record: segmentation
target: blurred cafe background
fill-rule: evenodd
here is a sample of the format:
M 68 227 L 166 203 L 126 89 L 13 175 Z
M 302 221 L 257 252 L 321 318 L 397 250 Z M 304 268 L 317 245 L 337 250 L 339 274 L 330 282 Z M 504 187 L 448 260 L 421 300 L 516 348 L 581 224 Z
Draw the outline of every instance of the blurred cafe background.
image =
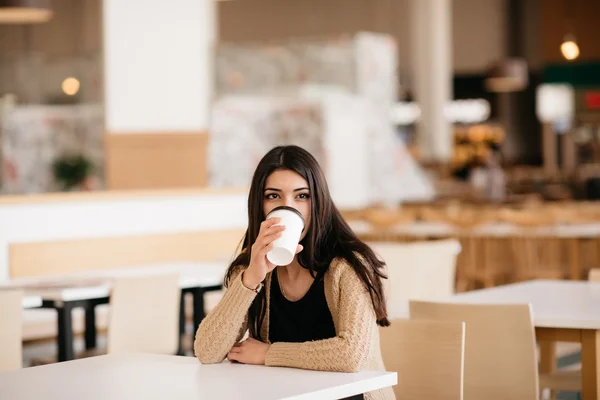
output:
M 80 280 L 153 268 L 188 268 L 195 263 L 217 268 L 220 285 L 223 268 L 232 258 L 246 226 L 246 196 L 253 170 L 266 151 L 279 144 L 297 144 L 310 151 L 324 168 L 334 200 L 356 233 L 369 244 L 401 247 L 453 239 L 461 245 L 450 275 L 428 276 L 432 281 L 445 279 L 448 295 L 536 279 L 584 281 L 600 263 L 600 80 L 599 1 L 593 0 L 40 0 L 0 1 L 0 284 L 53 293 Z M 110 305 L 98 303 L 93 318 L 85 306 L 61 311 L 43 295 L 44 307 L 28 307 L 19 314 L 22 349 L 18 357 L 23 367 L 65 360 L 104 345 L 111 330 Z M 178 349 L 189 356 L 195 323 L 215 305 L 223 292 L 214 289 L 199 301 L 183 296 L 185 333 Z M 579 369 L 581 360 L 580 344 L 559 344 L 556 357 L 558 368 Z M 387 265 L 421 262 L 392 252 Z M 558 392 L 563 399 L 582 390 L 577 385 Z M 399 279 L 421 279 L 411 272 Z

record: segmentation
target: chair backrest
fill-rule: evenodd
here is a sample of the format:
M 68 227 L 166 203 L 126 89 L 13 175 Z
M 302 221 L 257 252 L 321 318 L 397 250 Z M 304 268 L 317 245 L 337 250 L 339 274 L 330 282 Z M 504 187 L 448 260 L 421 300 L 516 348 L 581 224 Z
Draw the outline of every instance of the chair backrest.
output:
M 600 268 L 594 268 L 589 271 L 588 280 L 592 282 L 600 282 Z
M 456 261 L 461 248 L 459 242 L 453 238 L 449 240 L 442 240 L 404 243 L 378 242 L 368 243 L 371 247 L 386 263 L 388 279 L 384 282 L 388 307 L 393 317 L 395 308 L 406 308 L 407 300 L 427 300 L 451 296 L 455 291 Z
M 181 290 L 179 284 L 179 275 L 156 275 L 129 277 L 116 280 L 110 298 L 110 308 L 107 343 L 108 353 L 127 352 L 141 352 L 161 354 L 175 354 L 177 350 L 179 337 L 179 330 L 178 325 Z
M 439 303 L 410 301 L 410 319 L 445 321 L 462 321 L 466 323 L 465 376 L 465 399 L 508 400 L 537 400 L 539 397 L 535 334 L 530 304 L 508 304 L 496 305 Z
M 0 372 L 20 369 L 22 365 L 22 292 L 17 290 L 0 290 Z
M 393 388 L 397 399 L 410 400 L 463 400 L 465 326 L 463 322 L 418 321 L 414 320 L 393 320 L 390 327 L 380 328 L 381 349 L 384 362 L 387 371 L 398 373 L 398 385 Z

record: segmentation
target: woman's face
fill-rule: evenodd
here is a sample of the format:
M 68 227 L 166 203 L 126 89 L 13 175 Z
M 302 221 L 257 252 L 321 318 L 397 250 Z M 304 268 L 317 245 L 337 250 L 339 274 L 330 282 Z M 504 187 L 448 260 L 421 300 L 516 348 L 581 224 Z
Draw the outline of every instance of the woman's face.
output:
M 305 228 L 302 234 L 301 239 L 305 236 L 310 226 L 311 204 L 311 195 L 308 183 L 302 176 L 295 172 L 290 170 L 276 170 L 266 178 L 263 200 L 263 209 L 265 217 L 272 209 L 281 206 L 286 206 L 291 207 L 299 211 L 302 215 L 305 221 Z

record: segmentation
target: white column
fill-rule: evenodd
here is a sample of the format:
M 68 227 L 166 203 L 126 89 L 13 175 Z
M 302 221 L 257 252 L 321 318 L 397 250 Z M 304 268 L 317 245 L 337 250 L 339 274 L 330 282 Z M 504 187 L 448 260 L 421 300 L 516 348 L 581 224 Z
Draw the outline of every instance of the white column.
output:
M 421 118 L 417 128 L 417 136 L 419 145 L 424 161 L 444 163 L 450 161 L 453 149 L 453 139 L 452 124 L 444 117 L 444 108 L 452 99 L 452 35 L 451 25 L 452 0 L 409 0 L 410 16 L 412 83 L 414 96 L 422 111 Z
M 104 71 L 106 126 L 107 133 L 197 132 L 208 129 L 208 118 L 213 86 L 213 54 L 217 28 L 215 10 L 216 0 L 103 0 Z

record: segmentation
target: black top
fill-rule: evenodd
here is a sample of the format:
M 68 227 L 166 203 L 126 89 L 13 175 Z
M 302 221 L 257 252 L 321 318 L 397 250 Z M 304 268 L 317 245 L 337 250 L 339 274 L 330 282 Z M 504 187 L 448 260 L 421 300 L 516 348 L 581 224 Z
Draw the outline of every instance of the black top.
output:
M 271 343 L 281 342 L 298 343 L 333 338 L 336 334 L 332 316 L 327 304 L 324 289 L 324 280 L 322 275 L 317 277 L 303 298 L 295 302 L 287 300 L 283 295 L 280 287 L 276 268 L 271 278 L 270 295 L 269 338 Z M 364 395 L 360 394 L 342 400 L 364 400 Z
M 269 339 L 271 343 L 281 342 L 298 343 L 333 338 L 336 334 L 332 316 L 327 304 L 324 289 L 324 281 L 322 276 L 317 277 L 303 298 L 294 302 L 287 300 L 282 293 L 277 275 L 277 268 L 272 275 L 270 291 Z

